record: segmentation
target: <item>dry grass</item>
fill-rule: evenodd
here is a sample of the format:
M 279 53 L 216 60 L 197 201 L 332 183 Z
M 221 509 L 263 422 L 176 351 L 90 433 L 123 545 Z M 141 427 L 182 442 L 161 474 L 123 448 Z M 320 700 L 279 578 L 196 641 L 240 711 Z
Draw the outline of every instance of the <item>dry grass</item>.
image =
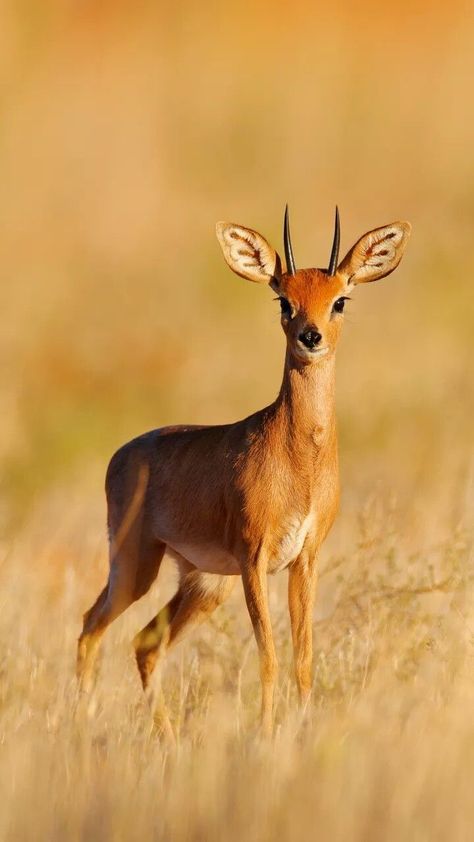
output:
M 426 10 L 416 4 L 343 3 L 330 13 L 296 2 L 291 18 L 278 2 L 217 8 L 209 3 L 43 3 L 25 3 L 4 3 L 0 11 L 0 72 L 4 78 L 0 135 L 0 304 L 2 311 L 0 384 L 1 552 L 0 575 L 0 839 L 222 840 L 465 840 L 472 839 L 474 754 L 473 463 L 473 162 L 474 108 L 465 83 L 472 75 L 472 10 L 456 2 Z M 290 200 L 297 262 L 304 266 L 327 260 L 334 199 L 342 210 L 344 248 L 366 229 L 398 217 L 414 223 L 412 242 L 397 275 L 354 294 L 339 354 L 338 391 L 343 499 L 340 516 L 324 552 L 315 622 L 316 658 L 312 709 L 302 725 L 296 712 L 283 574 L 270 583 L 280 669 L 275 743 L 262 746 L 256 736 L 259 684 L 255 649 L 240 592 L 170 657 L 164 680 L 179 744 L 176 753 L 162 745 L 150 727 L 129 645 L 132 636 L 173 591 L 173 571 L 166 568 L 153 592 L 118 621 L 107 636 L 94 711 L 76 716 L 73 666 L 80 621 L 106 576 L 102 475 L 115 446 L 147 428 L 170 422 L 231 421 L 274 399 L 283 355 L 277 313 L 265 291 L 232 277 L 223 266 L 213 234 L 214 220 L 225 217 L 260 229 L 279 246 L 283 203 Z
M 45 523 L 58 523 L 65 506 L 60 496 L 40 511 L 2 564 L 0 630 L 3 651 L 0 714 L 2 812 L 0 838 L 89 839 L 293 839 L 318 837 L 325 839 L 470 839 L 473 817 L 471 777 L 474 762 L 473 679 L 472 543 L 461 527 L 440 543 L 409 546 L 400 513 L 375 501 L 362 512 L 346 554 L 329 559 L 322 568 L 320 598 L 315 623 L 317 646 L 313 704 L 308 722 L 302 724 L 297 716 L 282 576 L 272 581 L 272 611 L 281 666 L 275 743 L 262 746 L 256 734 L 259 687 L 257 663 L 249 623 L 240 593 L 170 658 L 164 680 L 178 740 L 176 752 L 163 745 L 152 730 L 129 645 L 130 638 L 172 589 L 172 571 L 165 572 L 158 588 L 115 625 L 108 635 L 94 706 L 77 714 L 73 664 L 78 618 L 100 582 L 90 565 L 104 569 L 103 540 L 91 511 L 75 504 L 64 522 L 45 538 Z

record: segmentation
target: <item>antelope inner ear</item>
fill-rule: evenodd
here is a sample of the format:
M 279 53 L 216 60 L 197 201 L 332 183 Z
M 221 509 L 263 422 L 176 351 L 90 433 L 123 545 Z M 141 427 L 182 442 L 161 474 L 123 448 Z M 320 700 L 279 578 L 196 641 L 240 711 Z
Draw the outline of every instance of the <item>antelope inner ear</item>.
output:
M 226 262 L 235 273 L 253 282 L 272 284 L 281 277 L 281 260 L 277 253 L 261 234 L 255 231 L 232 223 L 220 222 L 216 224 L 216 233 Z
M 403 255 L 411 230 L 411 225 L 407 222 L 396 222 L 366 233 L 352 248 L 338 267 L 338 273 L 344 276 L 349 284 L 357 284 L 375 281 L 391 273 L 398 265 Z

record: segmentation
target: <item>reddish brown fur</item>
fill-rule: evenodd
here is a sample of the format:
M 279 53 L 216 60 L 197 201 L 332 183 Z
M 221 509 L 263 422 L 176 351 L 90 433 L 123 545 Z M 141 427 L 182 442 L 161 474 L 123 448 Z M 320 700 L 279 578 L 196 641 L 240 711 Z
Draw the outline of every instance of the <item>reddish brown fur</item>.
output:
M 152 431 L 126 444 L 111 458 L 106 481 L 111 552 L 111 569 L 108 586 L 84 618 L 84 629 L 79 642 L 78 671 L 83 683 L 89 683 L 97 645 L 106 626 L 131 603 L 147 591 L 156 576 L 166 547 L 172 552 L 180 572 L 180 587 L 171 601 L 135 638 L 137 660 L 144 687 L 149 692 L 151 675 L 158 661 L 192 623 L 202 620 L 227 597 L 236 574 L 241 574 L 247 603 L 260 653 L 262 686 L 262 726 L 267 733 L 271 731 L 273 691 L 277 668 L 267 600 L 266 574 L 289 568 L 289 602 L 297 680 L 302 703 L 306 703 L 311 689 L 312 619 L 318 551 L 334 520 L 339 500 L 335 406 L 335 351 L 344 317 L 332 311 L 333 302 L 346 292 L 360 263 L 360 240 L 357 266 L 346 258 L 349 269 L 332 277 L 317 269 L 301 270 L 293 276 L 278 273 L 264 276 L 276 292 L 289 301 L 295 315 L 281 318 L 287 344 L 282 386 L 275 402 L 236 424 L 208 427 L 175 427 Z M 313 359 L 297 339 L 308 326 L 318 327 L 324 354 Z M 260 248 L 255 250 L 258 271 L 267 270 L 273 249 L 258 234 L 251 232 Z M 255 270 L 248 270 L 248 241 L 231 265 L 239 273 L 255 281 Z M 393 259 L 387 261 L 387 273 L 393 269 Z M 261 250 L 267 263 L 262 265 Z

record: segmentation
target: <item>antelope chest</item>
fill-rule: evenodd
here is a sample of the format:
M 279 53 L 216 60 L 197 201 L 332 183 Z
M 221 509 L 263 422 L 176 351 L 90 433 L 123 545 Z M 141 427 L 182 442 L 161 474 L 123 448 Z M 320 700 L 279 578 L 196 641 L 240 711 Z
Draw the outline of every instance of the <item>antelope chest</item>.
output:
M 313 513 L 303 517 L 296 515 L 286 515 L 277 528 L 271 535 L 266 543 L 268 555 L 267 573 L 274 574 L 283 570 L 297 558 L 301 552 L 314 521 Z M 218 543 L 188 543 L 173 540 L 168 545 L 168 550 L 172 556 L 176 554 L 183 557 L 192 565 L 201 572 L 224 575 L 239 575 L 241 571 L 238 561 L 231 553 Z
M 284 569 L 296 559 L 300 554 L 302 550 L 306 539 L 313 525 L 314 518 L 312 512 L 304 517 L 298 514 L 286 516 L 280 525 L 275 536 L 272 540 L 269 552 L 268 572 L 274 574 L 279 572 Z

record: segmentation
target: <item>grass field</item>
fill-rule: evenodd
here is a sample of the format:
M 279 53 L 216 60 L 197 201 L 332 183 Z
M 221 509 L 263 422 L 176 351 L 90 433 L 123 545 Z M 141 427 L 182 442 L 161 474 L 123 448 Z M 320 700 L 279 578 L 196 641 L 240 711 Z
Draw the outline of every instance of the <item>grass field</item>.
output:
M 401 2 L 394 10 L 369 2 L 319 13 L 302 1 L 292 14 L 279 2 L 236 7 L 162 3 L 45 4 L 41 12 L 29 1 L 0 9 L 1 124 L 0 129 L 0 301 L 3 315 L 0 339 L 0 794 L 0 839 L 11 840 L 336 840 L 471 840 L 474 820 L 474 610 L 473 595 L 474 413 L 474 333 L 472 232 L 474 225 L 474 106 L 465 89 L 474 69 L 472 9 L 454 1 L 448 8 Z M 353 293 L 338 358 L 338 406 L 343 497 L 340 514 L 322 554 L 320 584 L 314 622 L 316 652 L 312 706 L 306 723 L 298 720 L 286 604 L 286 573 L 271 581 L 272 616 L 280 664 L 274 742 L 258 740 L 259 679 L 255 644 L 240 590 L 168 658 L 164 682 L 178 744 L 174 751 L 157 739 L 142 698 L 129 640 L 172 594 L 176 575 L 166 562 L 152 591 L 118 620 L 106 635 L 97 692 L 88 710 L 76 712 L 75 648 L 83 614 L 107 578 L 103 477 L 108 458 L 120 443 L 144 430 L 170 422 L 216 423 L 234 420 L 273 400 L 281 376 L 283 341 L 273 295 L 233 276 L 223 264 L 214 235 L 214 221 L 224 217 L 260 230 L 280 249 L 283 206 L 289 200 L 297 264 L 324 265 L 328 259 L 334 201 L 342 215 L 343 252 L 366 230 L 401 217 L 413 223 L 413 237 L 397 274 Z

